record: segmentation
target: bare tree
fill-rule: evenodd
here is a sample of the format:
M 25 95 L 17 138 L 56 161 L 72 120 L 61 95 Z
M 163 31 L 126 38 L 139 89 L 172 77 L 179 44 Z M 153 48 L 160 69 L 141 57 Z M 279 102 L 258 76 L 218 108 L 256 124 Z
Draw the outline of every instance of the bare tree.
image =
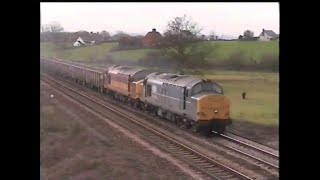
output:
M 199 41 L 199 35 L 202 29 L 196 24 L 198 23 L 193 22 L 185 15 L 182 17 L 176 17 L 172 20 L 168 22 L 167 29 L 164 34 L 163 41 L 163 53 L 168 56 L 175 61 L 174 63 L 180 68 L 186 68 L 198 66 L 201 64 L 205 63 L 205 59 L 210 53 L 214 51 L 212 43 L 207 42 Z
M 61 42 L 66 40 L 67 38 L 67 34 L 65 33 L 63 33 L 64 28 L 59 24 L 61 23 L 56 22 L 52 22 L 49 24 L 45 24 L 41 25 L 41 34 L 40 39 L 43 41 L 51 41 L 56 43 L 57 42 Z
M 57 22 L 53 22 L 49 25 L 50 27 L 51 32 L 60 32 L 64 31 L 64 29 L 61 25 L 61 24 Z
M 110 39 L 111 35 L 110 37 L 110 33 L 104 30 L 103 31 L 102 30 L 100 34 L 102 35 L 103 39 L 103 40 L 107 40 Z
M 249 30 L 245 30 L 247 31 L 244 31 L 243 36 L 243 38 L 250 38 L 254 37 L 254 35 L 253 31 Z
M 45 25 L 41 25 L 41 32 L 49 32 L 50 30 L 48 25 L 44 24 Z
M 53 22 L 49 24 L 45 24 L 41 26 L 41 31 L 44 32 L 61 32 L 65 29 L 61 26 L 61 24 L 57 22 Z

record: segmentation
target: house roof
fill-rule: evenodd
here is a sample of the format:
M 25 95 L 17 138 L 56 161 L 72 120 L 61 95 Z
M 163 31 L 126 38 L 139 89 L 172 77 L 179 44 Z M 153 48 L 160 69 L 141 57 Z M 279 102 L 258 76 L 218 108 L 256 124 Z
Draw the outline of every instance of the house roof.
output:
M 84 43 L 90 43 L 94 40 L 89 40 L 85 38 L 85 41 L 84 38 L 80 37 L 75 41 L 78 42 L 82 43 L 83 42 Z M 82 42 L 80 41 L 82 40 Z
M 90 33 L 86 31 L 77 31 L 79 32 L 72 33 L 72 38 L 71 36 L 72 41 L 76 41 L 80 36 L 82 40 L 86 42 L 97 41 L 101 40 L 102 39 L 102 35 L 100 34 L 94 33 Z
M 145 37 L 149 36 L 158 37 L 156 36 L 161 37 L 163 36 L 158 32 L 157 33 L 156 29 L 152 29 L 152 31 L 148 32 L 145 36 Z
M 265 33 L 269 36 L 274 37 L 272 38 L 276 38 L 280 36 L 273 31 L 271 30 L 264 30 L 264 28 L 261 34 L 260 35 L 261 37 L 262 33 Z

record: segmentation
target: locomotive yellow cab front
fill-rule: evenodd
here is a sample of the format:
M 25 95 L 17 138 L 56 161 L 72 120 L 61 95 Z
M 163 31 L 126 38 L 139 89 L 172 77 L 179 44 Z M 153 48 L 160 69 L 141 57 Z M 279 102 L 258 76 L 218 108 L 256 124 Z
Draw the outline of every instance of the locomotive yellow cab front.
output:
M 230 125 L 231 124 L 230 111 L 230 100 L 225 96 L 221 94 L 206 94 L 197 98 L 197 119 L 199 127 L 200 128 L 205 131 L 203 128 L 204 126 L 207 130 L 211 131 L 211 129 L 215 129 L 218 133 L 223 133 L 225 130 L 226 126 Z
M 217 120 L 226 120 L 230 119 L 230 103 L 229 99 L 222 95 L 215 95 L 209 94 L 211 95 L 207 95 L 200 97 L 197 103 L 197 115 L 198 119 L 202 121 Z

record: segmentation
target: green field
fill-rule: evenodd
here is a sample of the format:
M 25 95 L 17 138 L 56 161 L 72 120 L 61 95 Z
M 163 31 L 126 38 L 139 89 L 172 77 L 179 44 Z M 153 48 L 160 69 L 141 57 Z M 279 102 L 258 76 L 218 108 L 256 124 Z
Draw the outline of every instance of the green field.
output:
M 231 100 L 231 117 L 235 120 L 243 120 L 265 125 L 274 125 L 278 126 L 279 120 L 279 73 L 249 72 L 223 71 L 217 71 L 200 77 L 211 79 L 219 84 L 223 87 L 225 95 Z M 244 90 L 246 93 L 246 100 L 243 100 L 241 94 Z
M 215 45 L 215 43 L 218 47 L 217 51 L 212 53 L 208 58 L 209 61 L 213 61 L 213 60 L 217 61 L 226 60 L 224 59 L 231 57 L 229 56 L 240 51 L 244 53 L 245 58 L 249 61 L 260 61 L 261 57 L 265 55 L 274 55 L 278 56 L 279 54 L 279 42 L 275 41 L 270 42 L 250 41 L 241 42 L 237 41 L 228 41 L 224 42 L 209 42 Z
M 73 60 L 85 61 L 89 61 L 93 59 L 98 60 L 104 60 L 108 56 L 117 61 L 125 60 L 128 61 L 137 61 L 145 56 L 147 52 L 154 51 L 158 51 L 156 50 L 146 49 L 132 50 L 116 51 L 112 52 L 110 51 L 113 47 L 117 46 L 117 43 L 105 43 L 97 46 L 79 47 L 74 48 L 70 42 L 67 46 L 71 49 L 60 49 L 56 46 L 51 43 L 40 43 L 41 55 L 48 57 L 55 57 Z M 263 55 L 279 55 L 279 42 L 261 42 L 257 41 L 251 42 L 225 41 L 227 42 L 209 42 L 218 46 L 217 50 L 212 52 L 208 58 L 207 56 L 207 61 L 222 61 L 228 58 L 233 54 L 242 51 L 248 62 L 249 61 L 259 61 Z
M 55 57 L 63 59 L 75 60 L 79 61 L 88 62 L 92 60 L 101 61 L 106 59 L 108 55 L 111 58 L 116 61 L 121 61 L 125 60 L 130 61 L 137 61 L 145 56 L 146 53 L 150 51 L 154 51 L 155 50 L 147 49 L 131 50 L 115 51 L 111 51 L 112 48 L 117 46 L 119 44 L 115 43 L 106 43 L 99 45 L 95 46 L 79 47 L 72 47 L 71 45 L 67 44 L 68 49 L 59 49 L 58 47 L 51 43 L 40 43 L 40 46 L 41 56 L 50 57 Z
M 59 48 L 60 47 L 51 43 L 40 43 L 40 48 L 41 56 L 50 57 L 55 57 L 63 59 L 76 60 L 82 61 L 84 62 L 89 61 L 93 59 L 104 59 L 108 55 L 110 51 L 113 47 L 117 46 L 117 43 L 105 43 L 98 46 L 77 47 L 72 47 L 72 43 L 69 44 L 65 43 L 65 44 L 68 48 L 65 49 Z
M 208 71 L 202 71 L 201 77 L 211 79 L 219 83 L 223 88 L 227 97 L 229 97 L 232 103 L 231 108 L 231 115 L 234 120 L 248 121 L 266 125 L 278 125 L 279 121 L 279 73 L 253 72 L 223 71 L 217 71 L 212 70 Z M 111 48 L 118 45 L 115 43 L 106 43 L 98 46 L 74 48 L 69 45 L 70 49 L 60 49 L 49 43 L 40 43 L 41 55 L 48 57 L 56 57 L 64 59 L 75 60 L 86 62 L 93 60 L 103 60 L 110 55 L 115 62 L 125 60 L 137 61 L 145 55 L 147 51 L 154 51 L 154 50 L 147 49 L 119 51 L 110 52 Z M 259 60 L 262 56 L 267 54 L 276 55 L 279 53 L 279 46 L 278 42 L 209 42 L 212 43 L 218 43 L 219 47 L 216 53 L 211 55 L 209 58 L 213 60 L 222 60 L 229 57 L 233 53 L 242 50 L 248 58 L 248 60 Z M 241 100 L 241 94 L 245 90 L 247 94 L 247 100 Z

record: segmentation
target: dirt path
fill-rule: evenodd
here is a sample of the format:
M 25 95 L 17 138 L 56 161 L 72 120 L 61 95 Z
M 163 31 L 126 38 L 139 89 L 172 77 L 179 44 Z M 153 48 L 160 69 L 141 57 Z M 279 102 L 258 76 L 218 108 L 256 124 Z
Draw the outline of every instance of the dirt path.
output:
M 57 94 L 52 88 L 41 83 L 41 97 L 40 101 L 41 105 L 40 138 L 40 148 L 41 172 L 43 179 L 57 179 L 61 180 L 66 179 L 80 180 L 111 179 L 196 179 L 201 178 L 199 177 L 178 161 L 176 161 L 168 155 L 157 150 L 146 143 L 133 136 L 129 138 L 119 131 L 116 130 L 106 123 L 100 120 L 92 114 L 82 109 L 72 105 L 67 99 L 62 96 Z M 55 94 L 53 98 L 49 98 L 51 94 Z M 92 124 L 93 121 L 97 123 Z

